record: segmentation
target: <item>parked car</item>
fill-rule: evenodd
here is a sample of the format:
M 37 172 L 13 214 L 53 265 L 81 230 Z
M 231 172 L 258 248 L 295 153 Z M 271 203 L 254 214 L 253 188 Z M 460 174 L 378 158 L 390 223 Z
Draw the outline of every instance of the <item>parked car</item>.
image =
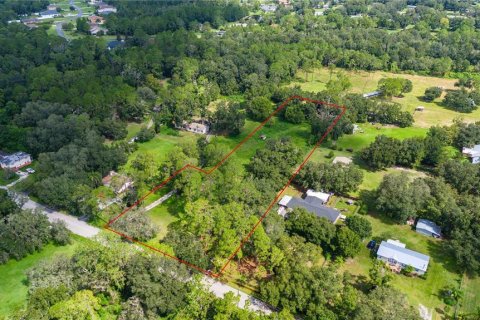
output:
M 26 171 L 30 174 L 36 173 L 35 172 L 35 170 L 31 168 L 27 168 Z
M 376 246 L 376 242 L 375 240 L 371 240 L 367 245 L 367 248 L 371 250 L 375 248 Z

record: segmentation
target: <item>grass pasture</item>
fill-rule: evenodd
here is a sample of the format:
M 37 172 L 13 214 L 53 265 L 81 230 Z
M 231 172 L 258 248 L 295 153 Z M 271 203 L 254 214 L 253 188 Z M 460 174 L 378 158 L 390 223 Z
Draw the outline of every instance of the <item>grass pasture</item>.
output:
M 379 79 L 390 77 L 397 77 L 406 78 L 412 81 L 413 85 L 413 91 L 400 98 L 393 98 L 392 100 L 401 104 L 404 110 L 412 112 L 415 120 L 414 127 L 427 128 L 434 125 L 446 125 L 451 124 L 454 119 L 461 117 L 467 122 L 480 121 L 480 109 L 468 114 L 459 113 L 445 108 L 441 106 L 441 101 L 443 96 L 432 102 L 426 102 L 421 99 L 426 88 L 434 86 L 438 86 L 447 89 L 455 89 L 455 79 L 450 79 L 424 76 L 407 74 L 396 74 L 388 72 L 378 71 L 369 72 L 365 71 L 354 71 L 339 69 L 334 69 L 332 74 L 328 68 L 321 68 L 313 71 L 306 76 L 305 71 L 300 71 L 297 75 L 297 80 L 290 84 L 290 86 L 299 85 L 304 91 L 317 92 L 324 90 L 327 82 L 332 78 L 334 78 L 336 73 L 340 71 L 345 73 L 349 78 L 352 84 L 352 88 L 348 91 L 355 93 L 364 93 L 376 90 Z M 419 106 L 424 106 L 425 110 L 421 112 L 415 112 L 415 108 Z
M 41 251 L 30 255 L 19 261 L 13 260 L 8 261 L 5 265 L 0 265 L 0 301 L 3 301 L 0 305 L 0 318 L 10 315 L 17 310 L 23 308 L 27 299 L 27 292 L 28 288 L 26 284 L 26 277 L 25 272 L 36 265 L 42 260 L 52 259 L 52 257 L 61 254 L 71 255 L 78 246 L 85 241 L 89 241 L 77 236 L 72 235 L 72 244 L 65 246 L 55 246 L 51 244 L 45 246 Z

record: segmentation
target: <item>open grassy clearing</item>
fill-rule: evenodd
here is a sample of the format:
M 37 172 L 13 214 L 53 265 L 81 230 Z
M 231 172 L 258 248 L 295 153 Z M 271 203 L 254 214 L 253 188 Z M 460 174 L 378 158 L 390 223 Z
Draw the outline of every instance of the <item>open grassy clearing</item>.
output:
M 407 248 L 429 255 L 431 257 L 426 280 L 420 278 L 412 277 L 396 274 L 391 284 L 407 295 L 409 300 L 412 305 L 417 306 L 421 304 L 433 309 L 439 308 L 443 309 L 444 305 L 443 301 L 439 298 L 439 293 L 445 286 L 458 284 L 460 276 L 455 264 L 455 260 L 448 251 L 445 246 L 445 241 L 427 237 L 417 233 L 408 225 L 399 225 L 385 217 L 371 213 L 364 216 L 372 223 L 373 234 L 373 238 L 392 239 L 396 239 L 406 244 Z M 358 257 L 348 261 L 342 266 L 341 271 L 347 271 L 359 277 L 359 280 L 364 280 L 368 278 L 368 271 L 373 264 L 370 251 L 364 247 L 361 251 Z M 439 319 L 440 314 L 435 310 L 435 317 Z
M 72 235 L 72 244 L 65 246 L 60 246 L 48 245 L 44 247 L 42 251 L 30 255 L 19 261 L 11 260 L 5 264 L 0 266 L 0 301 L 3 301 L 0 305 L 0 318 L 10 315 L 15 311 L 21 308 L 25 305 L 27 298 L 27 294 L 28 288 L 26 284 L 26 277 L 25 272 L 36 265 L 42 260 L 49 260 L 56 255 L 62 254 L 71 255 L 79 245 L 87 240 L 78 236 Z
M 8 179 L 5 178 L 5 174 L 4 170 L 0 169 L 0 186 L 3 186 L 11 183 L 15 181 L 20 177 L 16 174 L 12 176 L 12 178 Z
M 466 314 L 470 314 L 476 312 L 480 307 L 480 277 L 476 277 L 464 275 L 462 280 L 462 284 L 461 289 L 464 294 L 463 298 L 459 304 L 459 311 Z
M 445 108 L 439 105 L 443 96 L 432 102 L 423 102 L 422 97 L 426 88 L 434 86 L 442 87 L 445 89 L 455 89 L 455 79 L 451 79 L 405 74 L 396 74 L 388 72 L 378 71 L 371 72 L 363 71 L 352 71 L 340 69 L 334 69 L 332 74 L 328 68 L 321 68 L 307 74 L 303 71 L 298 71 L 297 80 L 289 86 L 299 85 L 304 91 L 317 92 L 324 90 L 326 84 L 331 78 L 335 78 L 335 74 L 340 71 L 347 74 L 352 84 L 350 92 L 359 93 L 364 93 L 376 90 L 378 81 L 383 78 L 388 77 L 397 77 L 406 78 L 412 81 L 413 85 L 413 91 L 400 98 L 393 98 L 393 101 L 400 103 L 404 110 L 412 112 L 415 120 L 414 127 L 427 128 L 434 125 L 446 125 L 451 124 L 454 119 L 461 117 L 468 122 L 480 121 L 480 108 L 469 114 L 460 113 Z M 414 112 L 415 108 L 422 105 L 426 109 L 422 112 Z

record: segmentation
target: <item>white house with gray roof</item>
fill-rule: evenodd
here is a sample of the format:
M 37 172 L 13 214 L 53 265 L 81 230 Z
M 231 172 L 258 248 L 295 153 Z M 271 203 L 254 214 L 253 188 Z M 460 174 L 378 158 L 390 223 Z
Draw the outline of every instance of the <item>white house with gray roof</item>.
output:
M 420 253 L 409 249 L 405 248 L 405 244 L 398 241 L 392 240 L 388 240 L 386 241 L 382 241 L 378 249 L 377 254 L 377 259 L 383 261 L 389 265 L 393 270 L 398 271 L 403 270 L 407 265 L 413 268 L 415 273 L 419 275 L 423 275 L 427 270 L 430 258 L 429 256 Z
M 463 155 L 467 156 L 471 161 L 473 164 L 477 164 L 480 163 L 480 144 L 476 145 L 471 148 L 464 147 L 462 150 Z
M 23 152 L 18 152 L 11 154 L 7 154 L 0 152 L 0 168 L 4 169 L 17 170 L 21 168 L 30 164 L 31 164 L 32 160 L 31 156 L 27 153 Z
M 290 211 L 296 208 L 303 208 L 321 218 L 325 218 L 334 224 L 340 217 L 340 212 L 332 208 L 328 207 L 324 205 L 328 200 L 331 195 L 326 193 L 320 192 L 316 192 L 312 190 L 308 190 L 303 199 L 301 198 L 293 197 L 285 195 L 278 203 L 279 206 L 278 213 L 284 217 L 286 217 Z

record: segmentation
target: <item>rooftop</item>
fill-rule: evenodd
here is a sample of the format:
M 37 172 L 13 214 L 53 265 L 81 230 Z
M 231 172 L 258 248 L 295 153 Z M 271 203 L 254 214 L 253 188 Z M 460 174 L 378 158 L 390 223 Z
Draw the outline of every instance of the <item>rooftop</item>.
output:
M 333 161 L 333 164 L 339 163 L 344 164 L 350 164 L 352 163 L 352 159 L 349 157 L 337 156 L 339 157 L 335 157 Z
M 440 226 L 439 226 L 432 221 L 425 219 L 419 219 L 416 226 L 417 229 L 422 229 L 432 233 L 433 234 L 441 235 L 441 230 Z
M 389 259 L 393 259 L 396 261 L 405 265 L 409 265 L 418 270 L 426 271 L 429 263 L 430 257 L 426 255 L 420 253 L 397 245 L 386 241 L 382 241 L 377 252 L 377 256 L 380 256 Z
M 289 196 L 284 196 L 279 202 L 280 205 L 293 209 L 298 208 L 303 208 L 321 218 L 325 218 L 333 223 L 337 221 L 340 215 L 338 211 L 332 208 L 327 207 L 321 204 L 320 199 L 314 197 L 308 196 L 304 199 L 291 197 Z
M 480 144 L 476 145 L 471 148 L 464 147 L 462 150 L 462 153 L 471 157 L 476 157 L 480 156 Z

